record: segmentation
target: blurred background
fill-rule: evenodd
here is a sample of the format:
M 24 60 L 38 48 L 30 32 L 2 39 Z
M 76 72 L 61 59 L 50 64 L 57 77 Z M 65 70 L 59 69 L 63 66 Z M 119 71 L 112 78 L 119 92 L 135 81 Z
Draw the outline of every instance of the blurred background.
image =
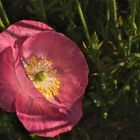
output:
M 0 140 L 75 140 L 140 140 L 140 7 L 140 0 L 0 0 L 0 30 L 1 32 L 12 23 L 24 19 L 29 19 L 43 21 L 55 29 L 55 30 L 63 33 L 77 43 L 79 47 L 84 54 L 89 66 L 90 73 L 89 74 L 89 82 L 85 92 L 85 95 L 83 99 L 83 116 L 81 120 L 72 131 L 61 135 L 55 138 L 46 138 L 38 137 L 26 131 L 18 120 L 14 113 L 8 113 L 1 109 L 0 112 Z M 2 10 L 4 7 L 5 11 Z

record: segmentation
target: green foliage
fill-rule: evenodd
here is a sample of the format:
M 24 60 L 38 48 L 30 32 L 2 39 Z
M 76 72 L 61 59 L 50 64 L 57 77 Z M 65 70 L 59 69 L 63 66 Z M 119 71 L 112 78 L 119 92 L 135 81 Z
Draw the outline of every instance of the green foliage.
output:
M 125 1 L 117 0 L 67 0 L 30 0 L 22 1 L 16 0 L 12 1 L 8 0 L 7 2 L 3 1 L 4 6 L 12 22 L 15 22 L 20 19 L 28 17 L 30 19 L 34 19 L 46 22 L 55 28 L 56 30 L 64 33 L 77 43 L 85 55 L 86 58 L 89 65 L 89 81 L 83 102 L 84 114 L 82 119 L 76 127 L 71 132 L 52 139 L 53 140 L 93 140 L 139 140 L 140 133 L 140 7 L 139 9 L 140 1 L 138 0 L 123 0 Z M 41 140 L 50 138 L 42 138 L 32 135 L 25 131 L 22 126 L 18 127 L 19 122 L 14 117 L 2 112 L 0 114 L 5 114 L 2 118 L 2 123 L 0 125 L 0 134 L 8 133 L 7 139 L 11 139 L 9 135 L 12 136 L 11 132 L 17 131 L 19 136 L 24 140 L 23 134 L 29 137 L 25 139 Z M 0 26 L 2 30 L 6 24 L 6 19 L 2 18 L 4 20 L 0 20 Z M 23 14 L 21 9 L 25 8 L 26 10 Z M 15 11 L 11 14 L 11 9 L 15 9 Z
M 32 12 L 36 14 L 35 15 L 37 19 L 45 22 L 47 20 L 46 17 L 46 13 L 44 5 L 44 1 L 42 0 L 28 0 L 31 6 Z

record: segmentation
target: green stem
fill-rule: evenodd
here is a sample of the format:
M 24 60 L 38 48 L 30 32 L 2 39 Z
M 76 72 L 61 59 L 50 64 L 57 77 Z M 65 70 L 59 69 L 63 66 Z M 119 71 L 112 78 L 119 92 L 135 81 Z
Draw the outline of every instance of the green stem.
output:
M 83 14 L 79 0 L 76 0 L 76 6 L 81 20 L 84 30 L 84 31 L 86 35 L 87 40 L 90 45 L 91 41 L 89 33 L 85 19 Z
M 137 9 L 137 0 L 130 0 L 130 9 L 131 7 L 130 17 L 131 21 L 130 19 L 131 26 L 130 24 L 131 28 L 130 26 L 131 30 L 131 34 L 132 36 L 136 36 L 137 32 L 137 26 L 135 22 Z
M 113 23 L 113 27 L 114 31 L 112 32 L 114 32 L 114 36 L 118 43 L 118 45 L 120 48 L 120 54 L 124 54 L 123 55 L 125 54 L 125 50 L 124 46 L 122 42 L 122 36 L 121 32 L 119 28 L 118 20 L 117 16 L 118 18 L 117 11 L 117 1 L 115 0 L 109 0 L 110 4 L 109 2 L 110 6 L 109 5 L 110 9 L 109 7 L 110 13 L 110 22 Z
M 110 17 L 110 13 L 109 2 L 111 1 L 107 0 L 106 11 L 106 17 L 107 25 L 107 29 L 109 27 Z
M 0 20 L 0 30 L 3 31 L 5 30 L 5 27 L 1 19 Z
M 131 15 L 131 23 L 135 23 L 136 12 L 137 8 L 136 10 L 137 6 L 137 0 L 130 0 L 131 13 L 130 17 Z
M 0 10 L 2 14 L 5 24 L 8 26 L 10 25 L 10 23 L 6 13 L 2 4 L 1 0 L 0 1 Z
M 110 13 L 113 23 L 115 26 L 116 27 L 118 27 L 117 14 L 117 7 L 116 0 L 110 0 Z
M 131 18 L 130 23 L 130 34 L 128 38 L 129 38 L 128 43 L 127 55 L 130 55 L 131 51 L 132 42 L 132 38 L 136 36 L 137 34 L 137 26 L 135 22 L 137 9 L 137 0 L 130 0 L 130 4 L 129 2 L 131 10 L 130 15 L 130 20 Z
M 140 32 L 140 8 L 139 10 L 140 1 L 138 1 L 137 4 L 137 13 L 136 17 L 137 27 L 138 32 Z
M 138 1 L 136 0 L 132 0 L 130 4 L 131 4 L 131 29 L 132 35 L 136 36 L 137 34 L 137 26 L 135 20 L 136 19 L 137 7 Z

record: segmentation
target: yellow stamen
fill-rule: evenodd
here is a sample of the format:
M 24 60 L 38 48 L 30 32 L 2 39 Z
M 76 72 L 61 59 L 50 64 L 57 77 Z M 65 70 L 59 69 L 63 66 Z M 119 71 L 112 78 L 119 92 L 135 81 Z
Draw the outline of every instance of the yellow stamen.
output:
M 46 59 L 47 58 L 39 58 L 35 56 L 32 56 L 32 57 L 26 60 L 26 65 L 24 65 L 25 70 L 28 77 L 33 83 L 34 85 L 43 96 L 47 99 L 53 98 L 52 97 L 57 95 L 58 91 L 58 90 L 60 87 L 60 82 L 59 77 L 56 70 L 54 70 L 52 66 L 52 62 L 51 61 Z

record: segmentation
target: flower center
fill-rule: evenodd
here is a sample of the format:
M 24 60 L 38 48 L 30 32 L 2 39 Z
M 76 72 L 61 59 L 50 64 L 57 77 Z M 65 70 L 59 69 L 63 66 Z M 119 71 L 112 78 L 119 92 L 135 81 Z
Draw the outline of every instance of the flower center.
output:
M 54 70 L 52 66 L 52 62 L 51 61 L 46 59 L 47 58 L 36 57 L 38 56 L 33 56 L 27 59 L 28 60 L 23 61 L 24 68 L 26 73 L 28 77 L 33 83 L 34 85 L 38 90 L 46 99 L 50 99 L 51 97 L 56 96 L 57 93 L 59 88 L 60 88 L 60 82 L 59 77 L 56 70 Z
M 47 73 L 45 71 L 41 71 L 39 72 L 35 75 L 35 79 L 39 81 L 43 81 L 47 76 Z

